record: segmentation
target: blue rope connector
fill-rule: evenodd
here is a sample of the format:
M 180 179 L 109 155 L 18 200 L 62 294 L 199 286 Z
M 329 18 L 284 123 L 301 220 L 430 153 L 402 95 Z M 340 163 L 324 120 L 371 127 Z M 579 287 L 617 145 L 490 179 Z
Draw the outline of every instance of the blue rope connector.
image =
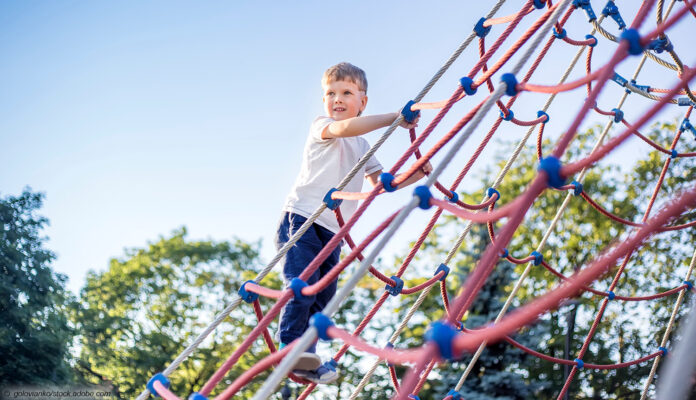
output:
M 540 252 L 536 251 L 533 251 L 530 255 L 534 257 L 533 265 L 540 265 L 543 261 L 543 256 Z
M 414 189 L 413 195 L 420 199 L 418 206 L 422 209 L 428 209 L 431 207 L 430 202 L 432 195 L 428 187 L 423 185 L 424 186 L 419 186 Z
M 625 28 L 626 25 L 619 12 L 619 10 L 615 3 L 611 0 L 609 0 L 603 10 L 602 9 L 602 14 L 610 17 L 617 23 L 620 30 Z
M 540 9 L 544 8 L 546 5 L 546 0 L 534 0 L 534 2 L 533 4 L 535 8 Z
M 621 86 L 624 87 L 628 84 L 628 80 L 627 80 L 617 73 L 615 71 L 614 74 L 611 79 L 612 80 Z
M 514 112 L 510 109 L 506 110 L 508 111 L 506 115 L 503 111 L 504 110 L 500 110 L 500 116 L 503 120 L 507 121 L 511 121 L 514 117 Z
M 679 130 L 682 132 L 686 130 L 689 130 L 694 136 L 696 140 L 696 129 L 691 123 L 689 119 L 685 118 L 684 119 L 680 125 L 680 126 Z
M 459 321 L 456 326 L 457 331 L 462 331 L 463 333 L 464 329 L 464 323 L 461 321 Z
M 554 26 L 552 33 L 557 39 L 564 39 L 567 35 L 567 33 L 565 29 L 562 29 L 560 34 Z
M 483 16 L 476 24 L 473 30 L 478 37 L 483 38 L 491 31 L 492 27 L 493 26 L 484 27 L 484 23 L 487 19 Z
M 657 38 L 650 42 L 646 47 L 646 49 L 652 50 L 659 54 L 665 51 L 673 51 L 673 46 L 666 34 L 664 38 Z
M 502 254 L 501 253 L 501 258 L 507 258 L 509 256 L 509 252 L 507 248 L 504 248 Z
M 208 398 L 204 396 L 197 392 L 193 392 L 187 399 L 188 400 L 208 400 Z
M 413 394 L 409 394 L 408 397 L 409 399 L 414 400 L 420 400 L 420 399 L 417 395 Z
M 246 290 L 245 286 L 249 283 L 253 283 L 255 284 L 256 282 L 252 280 L 249 280 L 243 283 L 238 291 L 239 296 L 246 302 L 248 303 L 252 303 L 258 299 L 259 295 L 256 293 L 251 292 Z
M 594 40 L 594 42 L 587 45 L 590 47 L 595 47 L 598 43 L 598 41 L 596 37 L 590 34 L 586 34 L 585 37 L 586 40 L 590 40 L 590 39 Z
M 394 296 L 398 296 L 401 292 L 403 288 L 404 284 L 404 281 L 400 278 L 396 276 L 392 276 L 389 278 L 395 282 L 393 286 L 389 284 L 386 284 L 385 289 L 390 295 Z
M 446 396 L 451 396 L 451 399 L 454 400 L 462 400 L 462 394 L 457 391 L 453 389 L 451 389 L 447 394 Z
M 565 183 L 565 177 L 561 176 L 561 162 L 556 157 L 552 156 L 548 156 L 540 160 L 538 170 L 546 172 L 548 179 L 547 183 L 549 187 L 558 188 L 562 187 Z
M 590 3 L 590 0 L 573 0 L 572 5 L 578 8 L 582 8 L 585 12 L 587 14 L 588 20 L 589 22 L 593 21 L 597 19 L 596 15 L 593 10 Z
M 379 179 L 383 184 L 384 190 L 387 192 L 393 192 L 398 189 L 396 188 L 398 187 L 392 185 L 394 179 L 395 179 L 393 175 L 387 172 L 383 172 L 385 173 L 380 174 Z
M 474 88 L 473 85 L 474 82 L 473 79 L 467 76 L 463 76 L 465 77 L 460 78 L 460 84 L 464 90 L 464 92 L 468 95 L 473 95 L 477 92 L 477 88 Z
M 407 102 L 407 103 L 403 108 L 401 112 L 401 114 L 404 118 L 405 121 L 409 123 L 413 123 L 420 113 L 420 110 L 412 111 L 410 107 L 416 103 L 412 100 L 411 100 Z
M 501 76 L 501 81 L 507 85 L 505 92 L 508 96 L 514 96 L 518 94 L 517 86 L 518 82 L 514 74 L 510 73 L 506 73 Z
M 451 191 L 451 196 L 447 197 L 447 199 L 449 202 L 456 203 L 459 201 L 459 196 L 455 191 Z
M 694 286 L 693 283 L 687 280 L 686 280 L 682 283 L 686 285 L 687 290 L 692 290 Z
M 581 359 L 577 358 L 573 360 L 576 364 L 576 367 L 579 369 L 583 369 L 584 367 L 584 363 Z
M 495 201 L 496 202 L 500 200 L 501 196 L 500 192 L 494 188 L 490 187 L 489 187 L 486 192 L 488 198 L 492 198 L 494 194 L 498 196 L 497 197 Z
M 386 346 L 385 344 L 385 348 L 389 349 L 393 349 L 394 348 L 394 344 L 390 342 L 387 342 Z M 390 362 L 387 359 L 387 366 L 390 367 L 394 367 L 395 364 Z
M 671 150 L 671 154 L 670 158 L 673 159 L 677 158 L 678 157 L 678 153 L 675 148 Z
M 305 297 L 305 296 L 302 292 L 303 288 L 308 286 L 308 284 L 304 281 L 299 278 L 294 278 L 290 281 L 289 288 L 293 291 L 295 299 L 300 299 Z
M 628 53 L 632 55 L 638 55 L 643 53 L 643 47 L 641 43 L 641 39 L 640 35 L 637 30 L 633 28 L 630 28 L 623 31 L 620 36 L 621 39 L 627 41 L 629 45 L 628 48 Z
M 681 97 L 677 99 L 677 105 L 680 106 L 696 106 L 696 104 L 687 97 Z
M 328 191 L 326 195 L 324 196 L 323 201 L 329 209 L 334 210 L 335 210 L 341 205 L 342 201 L 342 199 L 332 199 L 331 195 L 339 189 L 333 188 Z
M 440 281 L 444 281 L 448 275 L 450 271 L 450 268 L 446 265 L 447 264 L 441 263 L 438 267 L 434 274 L 435 275 L 437 275 L 440 271 L 444 271 L 445 272 L 443 276 L 438 280 Z
M 318 337 L 323 340 L 327 341 L 331 341 L 333 339 L 327 334 L 327 330 L 329 327 L 334 325 L 330 318 L 321 312 L 316 312 L 310 319 L 309 324 L 317 329 Z
M 613 291 L 609 291 L 608 290 L 607 295 L 608 300 L 614 300 L 616 295 L 615 294 Z
M 638 85 L 636 82 L 636 80 L 632 79 L 630 82 L 633 87 L 637 89 L 641 90 L 645 92 L 650 92 L 650 86 L 648 85 Z M 629 91 L 628 88 L 627 91 Z
M 623 111 L 616 108 L 613 108 L 612 111 L 614 114 L 613 118 L 614 122 L 618 123 L 622 121 L 624 116 L 624 115 Z
M 668 356 L 667 355 L 669 351 L 668 350 L 668 349 L 662 346 L 661 346 L 657 348 L 659 349 L 658 350 L 662 352 L 662 357 Z
M 440 357 L 446 360 L 450 360 L 453 359 L 453 350 L 452 343 L 457 334 L 457 329 L 453 326 L 442 322 L 436 321 L 431 324 L 425 336 L 426 340 L 435 342 L 440 353 Z
M 157 392 L 154 387 L 154 382 L 159 382 L 168 389 L 170 386 L 170 382 L 168 378 L 161 373 L 157 373 L 149 380 L 146 386 L 149 391 L 156 397 L 161 397 Z
M 541 110 L 540 110 L 538 111 L 537 112 L 537 118 L 540 118 L 545 115 L 546 119 L 540 123 L 546 124 L 550 121 L 550 117 L 545 111 Z
M 574 186 L 573 192 L 574 196 L 576 196 L 580 195 L 583 191 L 583 184 L 574 180 L 570 184 Z

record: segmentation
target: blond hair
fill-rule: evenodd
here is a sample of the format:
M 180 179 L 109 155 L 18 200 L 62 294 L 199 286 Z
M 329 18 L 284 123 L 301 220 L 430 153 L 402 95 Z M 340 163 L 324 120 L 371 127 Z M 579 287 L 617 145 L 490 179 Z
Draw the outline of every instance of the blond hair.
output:
M 327 69 L 322 78 L 322 85 L 325 86 L 329 83 L 337 81 L 349 80 L 356 84 L 361 91 L 367 92 L 367 81 L 365 72 L 361 69 L 347 62 L 342 62 Z

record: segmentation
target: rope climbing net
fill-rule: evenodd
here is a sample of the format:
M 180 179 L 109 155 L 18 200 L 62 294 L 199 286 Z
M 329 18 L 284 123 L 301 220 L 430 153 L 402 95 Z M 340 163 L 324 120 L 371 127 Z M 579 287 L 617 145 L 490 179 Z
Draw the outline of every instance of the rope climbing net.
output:
M 669 353 L 666 347 L 685 294 L 693 289 L 691 277 L 696 261 L 696 249 L 680 285 L 660 293 L 642 296 L 623 296 L 617 289 L 633 254 L 654 234 L 691 228 L 696 221 L 676 225 L 675 220 L 696 206 L 696 185 L 669 199 L 661 199 L 659 210 L 653 210 L 671 163 L 696 158 L 696 152 L 678 152 L 679 138 L 696 134 L 690 118 L 696 99 L 688 85 L 696 74 L 696 67 L 685 67 L 667 33 L 681 20 L 696 16 L 695 0 L 643 1 L 630 24 L 624 21 L 616 3 L 609 0 L 598 15 L 588 0 L 527 0 L 514 15 L 493 18 L 506 0 L 499 0 L 490 11 L 476 22 L 471 33 L 421 91 L 338 186 L 328 191 L 323 203 L 254 279 L 243 283 L 236 297 L 163 372 L 154 376 L 137 400 L 143 400 L 151 393 L 167 399 L 179 399 L 169 388 L 168 377 L 230 313 L 244 302 L 252 307 L 259 323 L 190 400 L 205 400 L 258 338 L 262 337 L 271 353 L 251 367 L 217 395 L 218 400 L 230 399 L 262 372 L 273 369 L 253 399 L 268 399 L 285 377 L 307 385 L 298 398 L 306 399 L 317 386 L 292 374 L 293 361 L 318 339 L 344 342 L 332 361 L 338 363 L 350 347 L 377 356 L 351 394 L 351 399 L 357 398 L 382 362 L 386 361 L 397 399 L 417 398 L 435 365 L 444 361 L 459 359 L 465 353 L 472 357 L 445 399 L 462 399 L 459 392 L 488 344 L 504 341 L 537 358 L 572 367 L 557 399 L 564 398 L 579 369 L 618 369 L 653 360 L 641 397 L 647 398 L 659 361 Z M 640 223 L 627 219 L 604 207 L 582 184 L 587 171 L 633 135 L 665 155 L 662 169 Z M 583 360 L 610 301 L 637 302 L 678 295 L 658 349 L 635 360 L 608 365 L 587 362 Z M 573 197 L 582 199 L 605 217 L 631 228 L 630 234 L 611 245 L 571 276 L 566 276 L 541 255 Z M 581 348 L 574 359 L 554 358 L 525 346 L 508 336 L 562 305 L 564 301 L 585 292 L 604 297 Z M 340 229 L 298 278 L 282 291 L 266 287 L 260 283 L 323 211 L 335 213 Z M 528 128 L 478 205 L 460 200 L 457 189 L 501 125 L 508 122 Z M 333 281 L 356 259 L 361 262 L 320 314 L 315 314 L 302 337 L 278 351 L 267 328 L 291 298 L 315 295 Z M 385 142 L 402 120 L 413 121 L 425 109 L 437 110 L 437 114 L 420 133 L 410 130 L 411 144 L 370 192 L 356 193 L 341 191 Z M 412 287 L 404 286 L 404 273 L 444 212 L 466 221 L 460 234 L 434 273 L 427 281 Z M 525 266 L 495 319 L 482 327 L 466 328 L 462 320 L 500 259 Z M 437 155 L 442 156 L 424 184 L 415 188 L 412 199 L 378 224 L 359 244 L 353 240 L 349 232 L 378 196 L 387 195 Z M 568 192 L 533 253 L 517 258 L 506 248 L 541 194 L 549 189 Z M 386 276 L 372 264 L 414 209 L 436 209 L 394 275 Z M 334 325 L 331 319 L 362 278 L 369 273 L 387 286 L 352 333 Z M 415 294 L 419 295 L 390 337 L 386 347 L 378 347 L 359 337 L 389 297 Z M 394 348 L 402 332 L 435 286 L 439 284 L 444 310 L 444 319 L 431 323 L 422 347 L 406 349 Z M 548 111 L 558 94 L 586 87 L 587 97 L 546 157 L 542 148 L 544 129 L 551 118 Z M 449 266 L 475 224 L 485 224 L 491 241 L 461 286 L 448 288 Z M 537 175 L 519 196 L 498 208 L 500 186 L 536 130 Z M 479 58 L 446 101 L 428 103 L 420 102 L 468 46 L 477 39 Z M 578 48 L 556 86 L 535 84 L 529 81 L 554 44 Z M 589 155 L 565 164 L 561 162 L 585 117 L 593 112 L 607 119 Z M 486 116 L 497 107 L 499 114 L 462 170 L 448 186 L 438 180 Z M 556 288 L 508 313 L 534 266 L 542 266 L 560 280 Z M 684 111 L 670 145 L 661 144 L 638 131 L 669 105 Z M 481 99 L 426 151 L 420 148 L 455 105 L 467 97 Z M 672 88 L 660 89 L 636 83 L 647 59 L 662 67 L 679 81 Z M 525 91 L 549 94 L 543 106 L 532 119 L 518 119 L 511 108 Z M 311 285 L 307 280 L 343 239 L 352 250 L 327 274 Z M 622 107 L 631 93 L 647 98 L 653 105 L 629 123 Z M 602 110 L 598 103 L 598 94 L 614 82 L 620 86 L 622 94 L 615 108 Z M 590 32 L 581 38 L 573 39 L 564 27 L 575 12 L 588 19 Z M 598 69 L 591 70 L 593 51 L 601 43 L 612 47 L 611 58 Z M 530 26 L 493 64 L 488 63 L 523 21 L 530 20 Z M 618 63 L 632 56 L 641 58 L 630 80 L 615 72 Z M 341 200 L 362 200 L 357 210 L 346 222 L 340 212 Z M 571 82 L 566 81 L 584 53 L 586 58 L 585 75 Z M 614 275 L 607 290 L 593 289 L 592 283 L 610 273 Z M 485 40 L 495 24 L 506 28 L 487 49 Z M 264 314 L 258 297 L 275 299 L 275 303 Z M 611 19 L 619 30 L 615 36 L 602 24 Z M 643 27 L 652 11 L 657 17 L 653 28 Z M 399 380 L 394 364 L 410 366 Z M 395 176 L 412 156 L 417 160 L 399 176 Z M 519 81 L 518 77 L 528 60 L 534 60 Z M 432 196 L 433 188 L 446 196 L 442 200 Z M 608 138 L 614 124 L 619 126 L 619 133 Z M 501 221 L 501 228 L 495 233 L 494 222 Z M 450 302 L 449 293 L 457 294 Z

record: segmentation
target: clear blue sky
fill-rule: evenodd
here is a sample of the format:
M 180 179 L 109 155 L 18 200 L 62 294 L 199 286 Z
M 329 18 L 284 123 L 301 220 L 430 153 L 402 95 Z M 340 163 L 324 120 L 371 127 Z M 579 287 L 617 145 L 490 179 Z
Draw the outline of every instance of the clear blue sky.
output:
M 296 175 L 309 122 L 322 111 L 320 77 L 326 67 L 347 60 L 367 70 L 369 85 L 367 114 L 395 111 L 416 94 L 470 31 L 493 2 L 433 2 L 395 1 L 319 2 L 130 1 L 114 2 L 65 1 L 7 1 L 0 3 L 0 160 L 0 196 L 15 195 L 27 186 L 47 194 L 42 214 L 50 219 L 48 247 L 57 253 L 54 269 L 70 276 L 69 288 L 78 292 L 87 269 L 104 270 L 110 258 L 122 256 L 124 248 L 141 246 L 181 226 L 187 226 L 192 238 L 263 240 L 263 257 L 273 256 L 272 239 L 282 202 Z M 446 99 L 477 59 L 475 46 L 470 47 L 425 100 Z M 586 95 L 583 88 L 559 97 L 546 132 L 556 138 L 568 125 L 570 116 Z M 576 48 L 558 42 L 532 82 L 555 83 Z M 397 193 L 378 201 L 353 233 L 358 240 L 410 194 Z M 391 253 L 405 250 L 429 214 L 417 212 L 390 247 Z M 377 155 L 387 168 L 408 145 L 406 131 L 399 130 Z M 442 181 L 449 183 L 488 128 L 490 117 L 476 132 Z M 641 82 L 667 88 L 676 78 L 649 62 Z M 532 119 L 546 97 L 529 94 L 514 110 L 520 119 Z M 466 112 L 473 102 L 464 101 L 443 121 L 429 145 Z M 583 13 L 577 12 L 568 25 L 569 36 L 580 39 L 590 30 Z M 632 95 L 625 118 L 635 120 L 651 103 Z M 600 104 L 606 109 L 614 107 L 622 90 L 614 85 L 602 95 Z M 595 69 L 616 46 L 600 38 Z M 498 135 L 516 141 L 526 129 L 505 125 Z M 635 12 L 638 2 L 618 1 L 627 21 Z M 540 12 L 531 14 L 502 48 L 506 49 Z M 510 0 L 497 15 L 513 13 L 523 2 Z M 630 76 L 636 61 L 630 60 L 618 67 L 621 75 Z M 479 181 L 472 176 L 461 187 L 466 191 L 477 189 Z M 681 111 L 671 108 L 662 117 L 678 117 Z M 505 27 L 495 26 L 488 45 Z M 583 126 L 603 120 L 591 114 Z M 482 158 L 483 165 L 495 151 L 494 145 Z M 677 47 L 689 37 L 673 37 Z M 425 111 L 422 126 L 435 114 Z M 681 23 L 676 32 L 688 32 L 688 25 Z M 634 157 L 624 149 L 617 157 Z M 366 136 L 373 143 L 379 132 Z

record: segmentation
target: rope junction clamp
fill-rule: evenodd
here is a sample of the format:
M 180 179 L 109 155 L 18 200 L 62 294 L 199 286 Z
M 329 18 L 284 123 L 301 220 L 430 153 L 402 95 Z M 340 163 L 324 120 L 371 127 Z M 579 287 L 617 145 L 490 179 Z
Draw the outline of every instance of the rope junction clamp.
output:
M 635 80 L 636 79 L 632 79 L 630 82 L 633 87 L 637 89 L 641 90 L 645 92 L 650 92 L 651 87 L 648 85 L 638 85 Z M 631 90 L 627 88 L 626 90 L 627 92 L 631 92 Z
M 256 282 L 252 280 L 248 280 L 242 284 L 239 290 L 238 289 L 238 294 L 242 299 L 243 300 L 248 303 L 252 303 L 258 299 L 259 295 L 256 293 L 251 292 L 246 290 L 245 286 L 247 285 L 245 284 L 251 283 L 255 284 Z
M 614 122 L 618 123 L 622 121 L 624 116 L 624 112 L 616 108 L 613 108 L 612 111 L 614 113 L 613 120 Z
M 500 116 L 503 120 L 507 121 L 511 121 L 514 117 L 514 113 L 510 108 L 509 110 L 508 108 L 507 113 L 506 115 L 503 110 L 500 110 Z
M 154 382 L 159 382 L 168 389 L 170 386 L 170 382 L 168 378 L 161 373 L 157 373 L 149 380 L 146 386 L 149 391 L 156 397 L 161 397 L 157 392 L 154 387 Z
M 437 346 L 440 357 L 446 360 L 453 360 L 453 348 L 452 344 L 453 340 L 457 335 L 457 330 L 454 326 L 438 321 L 431 324 L 425 336 L 426 341 L 433 341 Z
M 657 349 L 662 352 L 662 357 L 668 356 L 667 355 L 669 351 L 668 350 L 668 349 L 662 346 L 661 346 Z
M 334 210 L 335 210 L 341 205 L 342 201 L 342 199 L 334 199 L 331 197 L 333 193 L 334 192 L 339 191 L 335 188 L 333 188 L 328 191 L 326 195 L 324 196 L 323 201 L 329 209 Z
M 504 248 L 502 253 L 501 254 L 501 258 L 507 258 L 509 256 L 509 252 L 507 248 Z
M 686 97 L 681 97 L 677 99 L 677 105 L 680 106 L 696 106 L 696 102 L 695 104 L 690 98 Z
M 383 172 L 385 173 L 380 174 L 379 179 L 383 184 L 385 192 L 393 192 L 398 189 L 396 188 L 398 187 L 392 185 L 393 180 L 395 179 L 393 175 L 388 172 Z
M 464 90 L 464 92 L 468 95 L 473 95 L 477 92 L 477 88 L 473 86 L 473 79 L 467 76 L 460 78 L 460 85 Z
M 500 201 L 501 196 L 500 192 L 494 188 L 491 187 L 487 189 L 486 193 L 488 198 L 492 198 L 495 193 L 497 196 L 496 200 L 495 201 L 496 203 L 499 199 Z
M 560 33 L 557 31 L 555 27 L 554 26 L 552 35 L 558 39 L 564 39 L 567 35 L 567 33 L 565 29 L 562 29 Z
M 389 284 L 386 284 L 385 289 L 390 295 L 394 296 L 398 296 L 401 292 L 403 288 L 404 284 L 403 280 L 397 276 L 392 276 L 389 278 L 395 282 L 393 286 Z
M 673 51 L 673 45 L 666 35 L 662 38 L 657 38 L 650 42 L 646 47 L 646 49 L 654 51 L 659 54 L 665 51 Z
M 506 83 L 507 86 L 505 92 L 507 95 L 512 97 L 518 94 L 517 86 L 518 82 L 514 74 L 510 73 L 506 73 L 501 76 L 501 82 Z
M 449 191 L 451 192 L 451 196 L 447 197 L 448 202 L 457 203 L 459 199 L 459 195 L 454 191 Z
M 544 124 L 548 123 L 550 119 L 550 117 L 545 111 L 541 110 L 540 110 L 538 111 L 537 112 L 537 118 L 544 116 L 546 117 L 546 120 L 541 122 Z
M 309 321 L 309 324 L 317 329 L 318 337 L 323 340 L 327 341 L 331 341 L 332 339 L 327 333 L 328 328 L 334 325 L 330 318 L 321 312 L 316 312 L 318 313 L 313 314 Z
M 433 197 L 428 187 L 424 185 L 415 188 L 412 194 L 420 199 L 419 205 L 418 203 L 419 208 L 428 210 L 431 207 L 430 200 Z
M 293 291 L 295 299 L 300 299 L 306 297 L 302 292 L 303 288 L 308 286 L 308 284 L 304 281 L 299 278 L 293 278 L 290 282 L 289 286 L 288 287 Z
M 543 256 L 540 252 L 536 251 L 533 251 L 530 255 L 534 257 L 533 264 L 534 265 L 540 265 L 543 261 Z
M 413 123 L 420 113 L 420 110 L 412 111 L 411 108 L 415 103 L 412 99 L 402 108 L 401 114 L 404 118 L 405 121 L 409 123 Z
M 454 400 L 462 400 L 462 394 L 457 391 L 453 389 L 452 389 L 445 395 L 447 396 L 451 396 L 451 399 Z
M 586 34 L 585 37 L 586 41 L 587 40 L 593 39 L 594 41 L 594 42 L 587 45 L 590 47 L 595 47 L 598 43 L 598 39 L 594 36 L 590 34 Z
M 602 11 L 602 15 L 611 17 L 617 24 L 620 30 L 625 29 L 626 25 L 619 12 L 619 10 L 614 1 L 609 0 Z
M 413 394 L 409 394 L 408 397 L 409 399 L 414 400 L 420 400 L 420 399 L 417 395 Z
M 193 392 L 187 399 L 188 400 L 208 400 L 208 398 L 197 392 Z
M 456 326 L 457 331 L 461 331 L 463 332 L 465 328 L 464 325 L 465 324 L 461 321 L 459 321 Z
M 607 292 L 608 295 L 607 296 L 608 300 L 614 300 L 616 295 L 615 294 L 614 292 L 610 290 L 610 291 Z
M 534 0 L 533 4 L 535 8 L 540 9 L 544 8 L 546 5 L 546 0 Z
M 683 284 L 685 284 L 687 288 L 687 290 L 692 290 L 694 286 L 693 283 L 687 280 L 683 281 Z
M 583 191 L 583 184 L 574 180 L 570 184 L 574 186 L 573 192 L 574 196 L 576 196 L 580 195 Z
M 478 37 L 483 38 L 491 31 L 492 27 L 493 26 L 484 27 L 484 23 L 487 19 L 483 16 L 476 24 L 473 30 Z
M 681 124 L 679 130 L 682 131 L 689 130 L 694 136 L 696 140 L 696 128 L 691 124 L 689 119 L 685 118 L 684 119 Z
M 589 0 L 573 0 L 572 2 L 572 6 L 583 9 L 587 15 L 588 19 L 588 23 L 597 19 L 596 15 L 593 10 Z
M 627 41 L 629 45 L 628 48 L 628 53 L 632 55 L 637 55 L 642 54 L 644 49 L 641 43 L 641 39 L 640 35 L 636 29 L 630 28 L 623 31 L 620 36 L 621 40 Z
M 673 159 L 677 158 L 678 157 L 678 153 L 675 148 L 671 150 L 671 154 L 670 158 Z
M 547 185 L 554 188 L 558 189 L 565 185 L 565 178 L 561 176 L 560 172 L 561 170 L 561 162 L 556 157 L 552 156 L 548 156 L 540 160 L 538 170 L 546 172 L 548 178 Z
M 615 82 L 621 86 L 625 88 L 628 83 L 628 80 L 624 78 L 620 75 L 618 73 L 614 72 L 614 76 L 610 79 Z
M 434 274 L 435 275 L 437 275 L 440 271 L 444 271 L 445 272 L 443 276 L 438 280 L 440 281 L 444 281 L 448 275 L 450 271 L 450 268 L 446 265 L 447 264 L 441 263 L 438 267 Z
M 394 344 L 393 343 L 388 341 L 386 345 L 385 346 L 386 349 L 392 349 L 394 348 Z M 394 367 L 395 365 L 396 364 L 389 362 L 387 359 L 387 366 L 390 367 Z
M 576 367 L 579 369 L 583 369 L 584 367 L 584 363 L 581 359 L 577 358 L 575 359 L 574 360 L 576 364 Z

